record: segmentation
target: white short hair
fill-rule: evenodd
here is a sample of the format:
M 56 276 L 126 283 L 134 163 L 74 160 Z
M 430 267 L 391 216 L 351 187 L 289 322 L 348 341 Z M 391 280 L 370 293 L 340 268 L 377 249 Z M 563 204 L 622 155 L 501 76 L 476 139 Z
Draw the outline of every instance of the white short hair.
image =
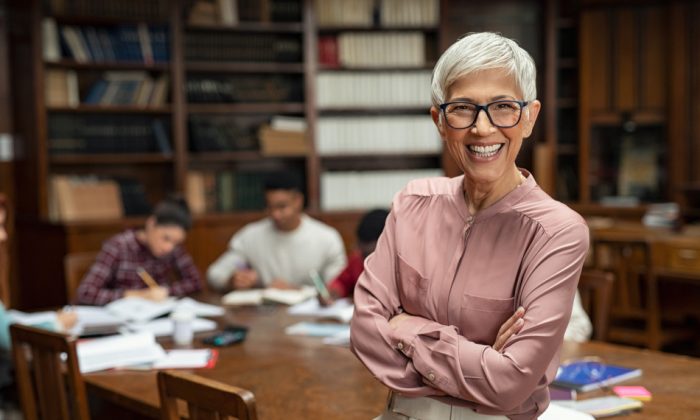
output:
M 530 54 L 521 47 L 514 41 L 499 34 L 489 32 L 470 33 L 455 42 L 442 54 L 433 71 L 431 86 L 432 91 L 431 96 L 432 104 L 436 107 L 445 102 L 446 93 L 453 83 L 461 77 L 478 71 L 492 69 L 503 69 L 515 78 L 516 86 L 521 92 L 525 101 L 532 101 L 536 99 L 536 70 L 534 61 Z

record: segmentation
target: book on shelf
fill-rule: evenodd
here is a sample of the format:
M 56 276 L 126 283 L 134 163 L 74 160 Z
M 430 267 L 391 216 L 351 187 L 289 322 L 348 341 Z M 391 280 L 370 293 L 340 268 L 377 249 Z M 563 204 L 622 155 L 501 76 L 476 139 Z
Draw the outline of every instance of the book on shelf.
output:
M 194 152 L 229 151 L 249 151 L 258 150 L 257 129 L 264 120 L 258 117 L 252 117 L 220 115 L 191 115 L 188 121 L 189 137 L 189 149 Z
M 393 27 L 397 26 L 404 27 L 434 27 L 438 25 L 439 17 L 439 0 L 381 0 L 379 14 L 382 27 Z
M 126 216 L 139 216 L 150 215 L 152 208 L 147 196 L 144 185 L 142 183 L 135 179 L 127 177 L 116 177 L 114 180 L 118 183 L 123 209 L 123 214 Z
M 77 107 L 80 103 L 79 94 L 78 77 L 76 72 L 72 70 L 56 69 L 47 69 L 45 77 L 45 102 L 47 106 L 54 107 Z
M 599 361 L 587 360 L 580 360 L 561 365 L 551 386 L 573 389 L 581 392 L 585 392 L 608 386 L 642 376 L 642 370 L 638 368 L 632 368 L 604 363 Z
M 42 20 L 42 37 L 43 57 L 46 62 L 55 62 L 61 59 L 61 50 L 58 32 L 58 27 L 55 20 L 47 17 Z
M 257 62 L 280 63 L 303 63 L 303 48 L 302 37 L 298 34 L 274 33 L 257 33 L 239 32 L 223 33 L 201 32 L 185 32 L 184 47 L 184 54 L 186 62 L 210 61 L 225 62 Z

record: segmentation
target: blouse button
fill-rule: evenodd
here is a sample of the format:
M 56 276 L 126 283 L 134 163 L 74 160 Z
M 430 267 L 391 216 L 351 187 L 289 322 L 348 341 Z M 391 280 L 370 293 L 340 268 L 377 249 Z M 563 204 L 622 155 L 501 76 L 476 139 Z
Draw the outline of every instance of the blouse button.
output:
M 403 350 L 404 346 L 402 342 L 399 342 L 397 346 L 399 350 Z
M 431 372 L 428 374 L 428 378 L 431 382 L 435 380 L 435 374 Z

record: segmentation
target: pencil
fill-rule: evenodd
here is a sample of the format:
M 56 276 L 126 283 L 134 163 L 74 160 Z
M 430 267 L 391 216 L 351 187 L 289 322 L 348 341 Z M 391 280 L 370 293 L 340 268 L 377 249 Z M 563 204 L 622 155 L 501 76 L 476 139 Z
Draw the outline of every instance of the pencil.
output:
M 146 270 L 141 267 L 137 268 L 137 273 L 139 276 L 148 287 L 152 289 L 158 287 L 158 285 L 154 279 L 152 277 Z

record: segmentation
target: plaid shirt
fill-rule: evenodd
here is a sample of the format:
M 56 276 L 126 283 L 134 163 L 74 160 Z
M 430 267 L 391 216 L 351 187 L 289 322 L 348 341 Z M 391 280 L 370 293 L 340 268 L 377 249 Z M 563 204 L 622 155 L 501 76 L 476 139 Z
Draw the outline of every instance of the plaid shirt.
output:
M 177 246 L 170 254 L 160 258 L 154 257 L 146 245 L 139 242 L 133 230 L 129 230 L 113 237 L 104 243 L 101 251 L 89 271 L 83 279 L 77 291 L 77 301 L 82 304 L 97 305 L 103 305 L 122 297 L 125 291 L 131 289 L 142 289 L 148 287 L 137 273 L 137 268 L 142 267 L 155 279 L 158 284 L 168 288 L 171 295 L 180 296 L 201 290 L 200 275 L 191 258 L 181 246 Z

